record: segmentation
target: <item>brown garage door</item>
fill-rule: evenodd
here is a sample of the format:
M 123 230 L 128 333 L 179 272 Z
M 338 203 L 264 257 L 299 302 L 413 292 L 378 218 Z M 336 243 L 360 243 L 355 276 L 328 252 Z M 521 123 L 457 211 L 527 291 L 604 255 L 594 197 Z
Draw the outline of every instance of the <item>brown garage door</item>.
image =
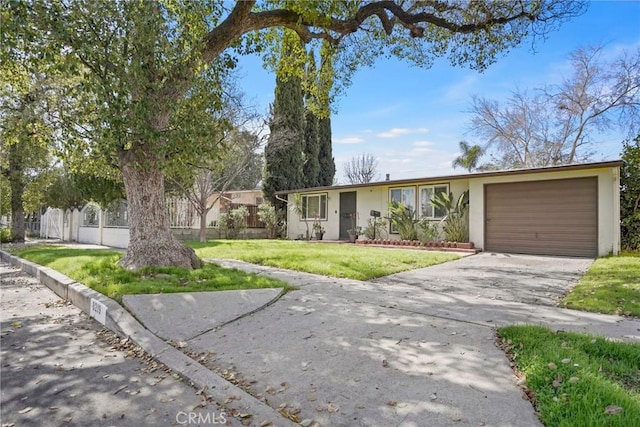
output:
M 485 250 L 489 251 L 518 253 L 592 257 L 597 255 L 597 177 L 587 178 L 496 184 L 485 184 Z

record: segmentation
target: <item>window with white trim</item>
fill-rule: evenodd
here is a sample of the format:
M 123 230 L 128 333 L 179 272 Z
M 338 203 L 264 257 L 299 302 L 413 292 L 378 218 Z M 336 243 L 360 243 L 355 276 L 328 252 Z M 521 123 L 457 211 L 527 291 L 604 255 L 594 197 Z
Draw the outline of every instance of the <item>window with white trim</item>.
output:
M 415 204 L 416 200 L 415 193 L 416 188 L 413 186 L 409 187 L 389 188 L 389 203 L 400 203 L 411 211 L 415 213 Z M 390 232 L 393 234 L 397 234 L 398 232 L 392 222 L 390 220 Z
M 390 202 L 393 203 L 395 202 L 400 203 L 407 207 L 411 209 L 415 209 L 415 187 L 401 187 L 397 188 L 390 188 Z
M 438 185 L 419 186 L 420 209 L 419 214 L 421 218 L 436 219 L 440 219 L 446 215 L 445 209 L 435 207 L 431 204 L 431 200 L 437 195 L 444 193 L 448 193 L 449 189 L 448 184 L 436 184 Z
M 302 195 L 302 220 L 312 220 L 318 217 L 318 219 L 325 220 L 327 219 L 327 196 L 326 192 L 321 194 Z

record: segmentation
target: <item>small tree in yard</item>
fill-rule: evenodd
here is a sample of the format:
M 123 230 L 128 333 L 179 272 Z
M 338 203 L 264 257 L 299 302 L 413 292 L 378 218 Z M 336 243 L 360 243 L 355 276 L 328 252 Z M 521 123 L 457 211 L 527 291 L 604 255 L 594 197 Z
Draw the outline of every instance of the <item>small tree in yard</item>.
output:
M 468 172 L 472 172 L 478 168 L 478 164 L 481 158 L 484 153 L 484 149 L 478 145 L 471 145 L 465 141 L 460 141 L 459 145 L 461 153 L 452 163 L 453 168 L 461 167 L 468 170 Z
M 268 202 L 262 202 L 258 207 L 258 217 L 265 225 L 269 239 L 275 239 L 278 235 L 281 228 L 282 220 L 280 216 L 276 210 L 275 206 Z
M 177 194 L 187 199 L 193 207 L 200 219 L 199 234 L 199 240 L 204 243 L 207 239 L 207 224 L 206 219 L 209 212 L 226 191 L 233 190 L 253 189 L 259 181 L 261 173 L 262 163 L 261 155 L 256 152 L 262 144 L 261 139 L 251 132 L 231 129 L 220 133 L 220 149 L 209 158 L 205 155 L 200 161 L 176 176 L 171 176 L 168 181 L 176 190 Z
M 231 210 L 227 213 L 222 213 L 219 215 L 218 222 L 219 229 L 221 234 L 224 234 L 225 238 L 230 239 L 234 239 L 238 237 L 242 231 L 244 231 L 247 227 L 247 219 L 249 215 L 248 209 L 244 206 L 239 207 Z
M 633 141 L 624 143 L 624 148 L 622 154 L 622 158 L 624 162 L 621 171 L 620 183 L 621 187 L 621 246 L 628 250 L 640 250 L 640 134 Z
M 295 215 L 299 217 L 304 221 L 306 228 L 306 232 L 305 239 L 310 241 L 311 235 L 309 230 L 309 226 L 306 213 L 304 208 L 302 195 L 300 193 L 296 193 L 292 195 L 292 203 L 289 204 L 289 208 Z

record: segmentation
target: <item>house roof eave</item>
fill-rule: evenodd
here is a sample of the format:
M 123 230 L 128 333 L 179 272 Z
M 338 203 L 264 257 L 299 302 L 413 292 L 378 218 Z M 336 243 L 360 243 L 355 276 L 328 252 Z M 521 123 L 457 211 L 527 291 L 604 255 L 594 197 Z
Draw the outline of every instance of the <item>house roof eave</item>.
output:
M 505 170 L 478 172 L 463 174 L 428 177 L 423 177 L 397 180 L 379 181 L 362 184 L 349 184 L 334 186 L 324 186 L 301 189 L 284 190 L 274 193 L 277 195 L 287 195 L 293 193 L 304 193 L 319 192 L 333 190 L 350 189 L 367 187 L 386 186 L 399 186 L 419 182 L 423 183 L 434 182 L 501 176 L 519 175 L 524 174 L 568 171 L 614 167 L 620 167 L 624 164 L 622 160 L 612 160 L 599 162 L 554 166 L 549 166 L 534 168 L 528 168 Z

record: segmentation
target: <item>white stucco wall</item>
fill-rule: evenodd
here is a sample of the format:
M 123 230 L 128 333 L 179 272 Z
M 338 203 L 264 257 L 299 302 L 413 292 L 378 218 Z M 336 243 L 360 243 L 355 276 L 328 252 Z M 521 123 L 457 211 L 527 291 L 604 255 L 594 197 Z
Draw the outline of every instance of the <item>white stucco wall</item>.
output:
M 393 185 L 380 185 L 368 187 L 333 189 L 326 191 L 300 193 L 306 195 L 313 195 L 326 193 L 328 197 L 327 220 L 321 222 L 325 230 L 324 240 L 339 240 L 339 210 L 340 192 L 356 192 L 356 207 L 358 215 L 357 225 L 364 228 L 371 217 L 369 211 L 374 210 L 380 211 L 382 217 L 388 217 L 388 203 L 390 199 L 389 192 L 390 188 L 414 187 L 416 197 L 418 197 L 418 188 L 423 185 L 433 185 L 448 184 L 455 198 L 468 189 L 468 179 L 462 178 L 457 180 L 445 181 L 417 181 L 411 184 Z M 298 215 L 288 210 L 288 231 L 287 235 L 289 239 L 295 239 L 306 234 L 305 224 Z M 388 233 L 388 239 L 397 239 L 399 235 Z M 290 193 L 288 201 L 292 203 L 292 196 Z M 310 231 L 313 223 L 310 219 L 309 224 Z
M 100 244 L 100 227 L 92 227 L 80 226 L 78 232 L 78 237 L 77 241 L 83 243 L 96 244 Z
M 612 253 L 616 254 L 620 251 L 619 184 L 619 174 L 617 168 L 598 168 L 570 171 L 552 172 L 499 176 L 473 178 L 469 179 L 470 199 L 470 240 L 481 250 L 484 246 L 484 226 L 485 222 L 484 213 L 484 184 L 562 179 L 586 177 L 598 177 L 598 254 L 602 256 Z
M 470 239 L 479 250 L 484 247 L 484 184 L 592 177 L 598 177 L 598 254 L 602 256 L 612 253 L 617 254 L 620 249 L 620 216 L 619 171 L 617 167 L 601 167 L 573 170 L 540 171 L 533 173 L 508 174 L 493 176 L 469 176 L 451 177 L 445 181 L 423 180 L 407 183 L 395 183 L 352 188 L 341 188 L 305 193 L 310 194 L 328 193 L 328 218 L 322 224 L 326 231 L 324 238 L 328 240 L 337 240 L 339 236 L 339 208 L 340 192 L 356 192 L 357 196 L 358 225 L 364 227 L 370 217 L 369 210 L 379 210 L 383 217 L 388 215 L 389 188 L 414 186 L 417 194 L 420 185 L 437 185 L 445 182 L 456 199 L 465 190 L 469 189 L 470 215 L 469 225 Z M 305 223 L 290 210 L 288 216 L 288 238 L 293 239 L 305 234 Z M 397 234 L 389 234 L 389 238 L 398 238 Z M 312 221 L 308 221 L 311 230 Z
M 113 247 L 120 248 L 127 248 L 129 243 L 129 229 L 122 227 L 105 227 L 102 231 L 102 238 L 100 244 Z

